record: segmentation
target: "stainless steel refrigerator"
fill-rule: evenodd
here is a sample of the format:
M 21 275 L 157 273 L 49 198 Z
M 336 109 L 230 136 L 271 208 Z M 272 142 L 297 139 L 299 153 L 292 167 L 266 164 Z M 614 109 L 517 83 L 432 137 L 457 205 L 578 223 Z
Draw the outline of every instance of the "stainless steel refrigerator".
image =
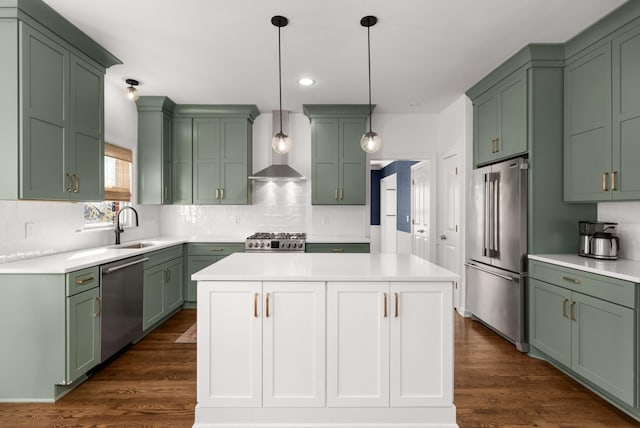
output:
M 467 305 L 475 319 L 479 320 L 516 345 L 517 349 L 523 352 L 528 351 L 526 299 L 527 209 L 527 159 L 517 158 L 473 170 L 472 178 L 471 202 L 467 240 L 468 260 L 465 264 L 467 291 Z

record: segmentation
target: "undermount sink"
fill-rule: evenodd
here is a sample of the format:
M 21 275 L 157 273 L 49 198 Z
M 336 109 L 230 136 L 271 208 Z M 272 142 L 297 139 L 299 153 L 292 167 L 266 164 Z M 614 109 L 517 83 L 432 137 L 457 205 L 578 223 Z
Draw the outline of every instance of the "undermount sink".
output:
M 152 243 L 138 242 L 139 243 L 121 244 L 112 246 L 111 248 L 120 249 L 140 249 L 149 247 L 154 245 L 156 244 Z

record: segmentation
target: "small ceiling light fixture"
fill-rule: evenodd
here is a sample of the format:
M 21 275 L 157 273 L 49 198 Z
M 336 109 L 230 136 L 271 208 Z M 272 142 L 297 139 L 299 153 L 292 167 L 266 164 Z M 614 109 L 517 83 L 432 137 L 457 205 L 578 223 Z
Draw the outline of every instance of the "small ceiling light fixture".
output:
M 370 41 L 370 27 L 374 26 L 377 22 L 377 18 L 374 16 L 365 16 L 360 20 L 360 25 L 367 28 L 368 46 L 368 64 L 369 98 L 369 131 L 364 134 L 363 135 L 360 142 L 361 147 L 365 152 L 374 153 L 380 149 L 382 142 L 380 137 L 377 133 L 372 131 L 372 115 L 371 92 L 371 64 Z
M 279 82 L 279 99 L 280 121 L 280 131 L 273 136 L 272 141 L 272 147 L 275 152 L 279 154 L 284 154 L 289 152 L 292 143 L 291 140 L 287 134 L 283 132 L 282 127 L 282 88 L 281 65 L 281 47 L 280 36 L 281 28 L 288 24 L 288 18 L 277 15 L 271 18 L 271 23 L 278 28 L 278 48 Z
M 127 78 L 125 81 L 127 85 L 129 85 L 126 89 L 126 93 L 129 100 L 134 101 L 138 100 L 139 96 L 139 94 L 136 88 L 139 84 L 139 81 L 138 81 L 134 79 Z
M 298 84 L 302 86 L 311 86 L 315 84 L 315 82 L 313 79 L 304 77 L 298 80 Z

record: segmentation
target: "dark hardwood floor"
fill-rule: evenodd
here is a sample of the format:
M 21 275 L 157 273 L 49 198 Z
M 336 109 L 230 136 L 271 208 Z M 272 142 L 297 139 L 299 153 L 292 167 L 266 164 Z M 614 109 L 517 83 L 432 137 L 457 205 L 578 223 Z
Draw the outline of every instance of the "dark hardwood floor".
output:
M 196 320 L 196 310 L 183 310 L 116 359 L 98 371 L 87 381 L 54 404 L 16 404 L 0 403 L 0 427 L 189 427 L 193 424 L 196 398 L 196 346 L 192 344 L 175 344 L 174 340 Z M 459 427 L 631 427 L 640 425 L 548 364 L 519 353 L 514 347 L 478 323 L 455 315 L 455 401 Z

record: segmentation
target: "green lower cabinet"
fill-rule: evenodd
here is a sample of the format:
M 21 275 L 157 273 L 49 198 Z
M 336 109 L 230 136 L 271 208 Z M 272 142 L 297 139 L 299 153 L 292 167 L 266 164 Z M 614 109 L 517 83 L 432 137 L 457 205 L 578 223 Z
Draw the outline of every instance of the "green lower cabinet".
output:
M 307 243 L 306 245 L 305 252 L 310 253 L 370 253 L 370 243 Z
M 183 258 L 178 258 L 149 268 L 145 268 L 144 273 L 143 290 L 143 330 L 145 331 L 156 324 L 182 305 L 183 301 L 183 287 L 182 283 L 183 273 Z
M 221 256 L 189 256 L 187 263 L 187 272 L 188 278 L 186 282 L 185 299 L 186 302 L 197 302 L 197 282 L 190 279 L 191 275 L 199 271 L 216 262 L 222 258 Z
M 231 254 L 244 251 L 244 243 L 193 243 L 187 245 L 187 251 L 186 272 L 184 280 L 185 287 L 184 296 L 185 302 L 193 304 L 197 301 L 197 282 L 191 280 L 191 275 L 199 271 Z
M 100 293 L 100 288 L 96 287 L 90 290 L 68 297 L 66 303 L 67 333 L 66 384 L 71 383 L 99 364 L 101 356 L 100 315 L 99 301 Z
M 635 356 L 635 313 L 633 309 L 531 278 L 530 283 L 530 341 L 531 345 L 572 372 L 629 406 L 635 406 L 636 371 Z

